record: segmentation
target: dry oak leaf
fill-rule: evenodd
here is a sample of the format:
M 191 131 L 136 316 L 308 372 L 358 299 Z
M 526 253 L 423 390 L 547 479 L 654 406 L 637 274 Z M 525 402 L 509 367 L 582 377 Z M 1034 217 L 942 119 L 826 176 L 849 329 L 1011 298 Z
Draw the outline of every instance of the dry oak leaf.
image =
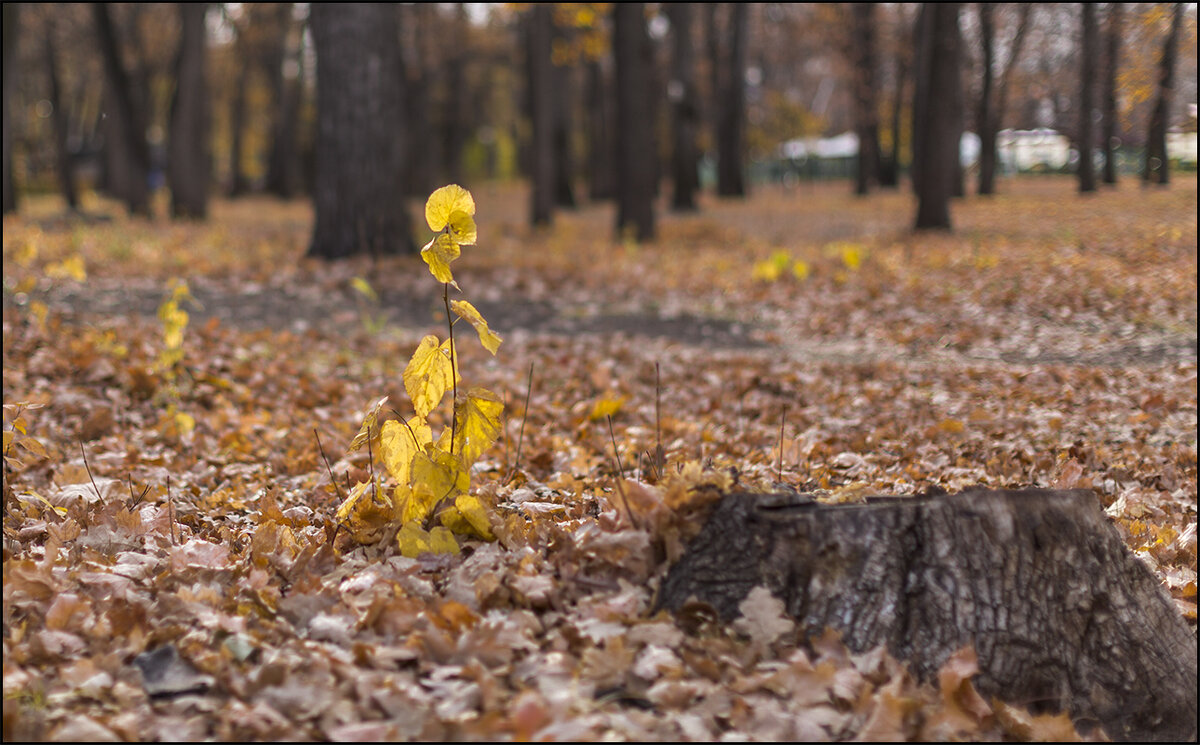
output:
M 754 643 L 766 646 L 792 631 L 795 626 L 794 621 L 785 614 L 783 602 L 771 594 L 770 590 L 764 586 L 756 586 L 739 605 L 741 616 L 733 623 L 734 629 L 748 636 Z

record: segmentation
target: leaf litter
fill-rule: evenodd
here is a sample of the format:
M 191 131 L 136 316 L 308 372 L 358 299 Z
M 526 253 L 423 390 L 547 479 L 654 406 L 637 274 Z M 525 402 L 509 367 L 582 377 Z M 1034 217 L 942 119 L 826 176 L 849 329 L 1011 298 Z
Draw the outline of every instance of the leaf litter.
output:
M 496 540 L 445 533 L 459 553 L 408 555 L 336 511 L 352 493 L 385 509 L 376 485 L 413 412 L 388 410 L 408 397 L 404 364 L 425 336 L 446 328 L 432 301 L 410 317 L 390 309 L 381 330 L 356 311 L 353 277 L 368 276 L 383 301 L 423 285 L 420 257 L 333 267 L 294 261 L 311 219 L 289 205 L 219 205 L 210 224 L 183 227 L 118 220 L 77 231 L 6 217 L 4 240 L 4 732 L 6 739 L 1000 739 L 1051 740 L 1098 736 L 1063 715 L 1032 715 L 1012 703 L 983 700 L 970 685 L 974 653 L 963 649 L 931 684 L 919 684 L 884 649 L 852 655 L 833 633 L 803 640 L 769 593 L 752 592 L 735 624 L 721 625 L 703 605 L 649 617 L 657 584 L 702 521 L 706 505 L 724 488 L 794 489 L 834 501 L 982 485 L 1091 488 L 1134 552 L 1155 571 L 1190 622 L 1196 623 L 1196 231 L 1194 179 L 1165 191 L 1075 199 L 1067 182 L 1050 179 L 1012 196 L 956 206 L 957 235 L 933 238 L 907 236 L 910 202 L 897 194 L 858 202 L 831 188 L 803 194 L 766 191 L 742 205 L 707 201 L 698 217 L 664 217 L 660 246 L 612 246 L 603 206 L 563 215 L 552 234 L 535 234 L 513 220 L 521 194 L 506 188 L 478 189 L 480 249 L 457 256 L 454 280 L 481 301 L 456 313 L 504 342 L 504 355 L 463 343 L 456 362 L 506 403 L 496 424 L 481 412 L 478 427 L 498 427 L 498 444 L 477 455 L 465 515 Z M 713 319 L 747 343 L 705 346 L 644 332 L 682 317 Z M 507 322 L 503 303 L 543 303 L 562 321 L 552 329 Z M 349 450 L 368 410 L 393 433 L 390 448 Z M 129 284 L 158 298 L 143 311 L 106 306 L 109 289 Z M 184 265 L 198 309 L 170 287 Z M 288 310 L 221 318 L 220 312 L 270 307 L 272 296 Z M 462 211 L 441 216 L 465 236 L 474 225 Z M 163 368 L 163 351 L 180 355 L 173 379 Z M 154 308 L 175 297 L 175 312 L 159 322 Z M 524 410 L 530 364 L 537 374 Z M 427 410 L 430 427 L 449 418 Z

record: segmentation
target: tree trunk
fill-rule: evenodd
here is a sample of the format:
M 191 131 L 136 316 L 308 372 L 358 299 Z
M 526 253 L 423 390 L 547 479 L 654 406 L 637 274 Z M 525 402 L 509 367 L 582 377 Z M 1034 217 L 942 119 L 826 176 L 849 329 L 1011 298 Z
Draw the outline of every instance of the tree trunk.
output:
M 150 211 L 148 176 L 150 165 L 144 113 L 134 99 L 133 84 L 121 61 L 120 51 L 107 2 L 91 5 L 104 64 L 105 74 L 108 131 L 106 139 L 106 148 L 111 148 L 109 163 L 108 186 L 114 193 L 125 201 L 130 214 L 148 216 Z
M 994 8 L 992 3 L 976 3 L 979 20 L 982 51 L 981 90 L 976 113 L 976 125 L 980 140 L 978 187 L 978 195 L 993 195 L 995 187 L 996 148 L 996 137 L 995 114 L 993 109 L 994 51 Z
M 360 253 L 381 254 L 415 252 L 410 222 L 403 204 L 403 132 L 396 131 L 402 119 L 402 66 L 398 51 L 397 8 L 391 5 L 350 3 L 338 4 L 314 3 L 311 10 L 311 25 L 317 56 L 317 99 L 316 178 L 314 185 L 315 227 L 308 254 L 332 260 Z
M 2 209 L 4 215 L 15 212 L 17 208 L 17 198 L 13 168 L 13 125 L 10 100 L 14 89 L 17 69 L 16 58 L 19 16 L 19 5 L 15 3 L 3 3 L 2 50 L 3 68 L 0 72 L 3 77 L 3 85 L 0 94 L 2 98 L 2 152 L 3 158 L 2 171 Z
M 603 60 L 597 59 L 589 62 L 587 66 L 586 98 L 588 102 L 589 198 L 593 201 L 611 199 L 615 194 L 615 168 L 612 155 L 616 147 L 612 131 L 613 119 L 611 87 L 606 76 Z
M 1164 43 L 1160 64 L 1158 96 L 1150 121 L 1143 174 L 1144 182 L 1166 185 L 1169 183 L 1169 162 L 1166 147 L 1166 135 L 1170 106 L 1174 90 L 1174 71 L 1177 55 L 1178 39 L 1183 13 L 1183 3 L 1174 4 L 1170 29 Z
M 557 207 L 574 208 L 576 205 L 574 194 L 574 161 L 572 155 L 571 141 L 572 137 L 571 115 L 574 87 L 571 82 L 575 70 L 571 65 L 554 63 L 552 56 L 550 69 L 551 85 L 554 92 L 551 98 L 552 106 L 552 139 L 554 178 L 554 202 Z M 552 28 L 552 39 L 565 41 L 563 30 Z
M 1082 3 L 1081 88 L 1079 112 L 1078 141 L 1079 162 L 1078 167 L 1079 189 L 1081 193 L 1095 192 L 1096 188 L 1095 169 L 1092 155 L 1094 143 L 1094 96 L 1099 47 L 1095 3 Z
M 69 210 L 78 210 L 80 205 L 78 186 L 75 176 L 68 145 L 69 133 L 69 121 L 64 107 L 60 76 L 58 72 L 54 15 L 46 16 L 46 27 L 44 31 L 44 51 L 55 140 L 56 162 L 61 190 Z
M 859 143 L 855 183 L 855 194 L 860 196 L 868 194 L 872 186 L 878 184 L 879 164 L 879 149 L 877 92 L 875 71 L 874 34 L 876 3 L 855 3 L 850 7 L 852 31 L 850 41 L 854 73 L 855 111 L 855 128 Z
M 1110 3 L 1107 14 L 1106 49 L 1104 82 L 1102 148 L 1104 154 L 1103 183 L 1113 185 L 1117 183 L 1118 171 L 1116 162 L 1119 132 L 1116 92 L 1119 66 L 1123 8 L 1122 3 Z
M 902 28 L 907 25 L 903 32 L 907 37 L 907 43 L 898 44 L 894 61 L 896 73 L 894 96 L 892 101 L 891 120 L 891 128 L 892 138 L 890 155 L 881 171 L 880 181 L 882 187 L 897 188 L 900 182 L 901 160 L 901 124 L 906 92 L 912 66 L 910 55 L 916 35 L 912 23 L 904 24 L 904 12 L 902 6 L 897 5 L 894 10 L 900 20 L 897 25 Z
M 466 77 L 465 70 L 470 51 L 468 47 L 468 21 L 465 6 L 460 2 L 454 6 L 453 45 L 445 64 L 448 94 L 445 109 L 444 144 L 445 172 L 448 183 L 462 184 L 464 179 L 463 170 L 463 150 L 467 139 L 469 118 L 468 108 L 469 98 L 466 94 Z
M 837 629 L 850 649 L 859 652 L 885 645 L 922 680 L 931 681 L 952 653 L 970 644 L 977 652 L 980 672 L 973 682 L 982 694 L 1032 706 L 1037 711 L 1067 710 L 1077 722 L 1100 724 L 1110 738 L 1121 740 L 1184 740 L 1196 737 L 1197 640 L 1149 569 L 1131 554 L 1087 490 L 1060 491 L 1031 489 L 1016 491 L 970 491 L 955 495 L 869 499 L 865 505 L 820 505 L 796 494 L 727 494 L 662 584 L 656 606 L 676 611 L 695 602 L 706 604 L 727 621 L 739 616 L 739 604 L 756 586 L 766 586 L 806 634 L 815 635 L 827 627 Z
M 699 111 L 695 77 L 694 47 L 692 37 L 693 3 L 669 3 L 664 7 L 670 21 L 673 38 L 671 63 L 672 67 L 671 80 L 668 86 L 668 97 L 672 104 L 673 174 L 673 187 L 672 210 L 684 212 L 697 210 L 696 193 L 699 187 L 698 174 L 698 157 L 696 139 L 699 121 Z
M 745 78 L 747 47 L 748 4 L 740 2 L 725 5 L 730 8 L 729 53 L 723 68 L 722 83 L 717 102 L 717 147 L 718 151 L 717 192 L 720 197 L 744 197 L 747 191 L 744 174 L 744 151 L 746 103 Z
M 293 18 L 293 3 L 283 3 L 276 8 L 278 32 L 274 53 L 268 61 L 270 65 L 268 73 L 273 81 L 274 100 L 271 143 L 266 182 L 268 192 L 289 200 L 299 192 L 299 158 L 297 145 L 301 90 L 299 76 L 302 64 L 300 45 Z
M 205 16 L 208 5 L 201 3 L 185 3 L 178 6 L 181 19 L 180 45 L 176 68 L 176 88 L 171 109 L 169 141 L 168 178 L 171 191 L 171 212 L 174 217 L 202 219 L 207 216 L 207 204 L 211 170 L 209 152 L 209 117 L 206 78 L 206 35 Z
M 914 183 L 919 201 L 915 229 L 950 229 L 949 200 L 953 193 L 959 154 L 959 141 L 961 125 L 962 91 L 959 69 L 961 55 L 958 23 L 959 3 L 924 3 L 921 8 L 919 66 L 916 72 L 917 93 L 914 109 Z
M 248 74 L 237 75 L 234 92 L 230 106 L 230 120 L 231 138 L 229 162 L 231 178 L 228 193 L 229 197 L 238 197 L 249 191 L 249 184 L 242 167 L 244 156 L 244 133 L 246 121 Z M 240 36 L 235 46 L 243 67 L 249 66 L 248 47 Z
M 655 238 L 654 206 L 655 178 L 654 116 L 649 87 L 648 72 L 654 62 L 642 3 L 619 3 L 614 8 L 614 32 L 613 43 L 616 65 L 617 125 L 616 133 L 617 198 L 618 202 L 616 233 L 619 240 L 628 228 L 632 228 L 638 242 L 651 241 Z
M 554 126 L 554 80 L 552 68 L 552 37 L 553 29 L 552 6 L 538 2 L 529 9 L 527 20 L 526 57 L 529 113 L 531 122 L 530 160 L 531 192 L 531 225 L 548 225 L 552 222 L 555 201 Z

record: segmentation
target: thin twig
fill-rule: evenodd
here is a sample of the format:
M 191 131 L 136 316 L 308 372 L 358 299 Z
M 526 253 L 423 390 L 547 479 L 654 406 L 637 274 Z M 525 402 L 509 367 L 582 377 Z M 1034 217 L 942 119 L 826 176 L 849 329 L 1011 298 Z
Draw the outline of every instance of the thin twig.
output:
M 443 296 L 448 326 L 451 368 L 452 388 L 453 394 L 451 424 L 451 437 L 449 445 L 450 454 L 453 454 L 453 447 L 456 436 L 457 414 L 456 408 L 457 400 L 456 354 L 453 333 L 454 322 L 449 303 L 448 296 L 449 283 L 444 283 L 444 292 Z
M 511 480 L 519 466 L 520 459 L 523 441 L 523 433 L 526 421 L 528 417 L 528 410 L 531 392 L 534 369 L 534 363 L 531 362 L 527 380 L 527 389 L 516 451 L 515 458 L 512 468 L 506 481 Z
M 618 474 L 621 479 L 624 479 L 623 471 L 623 467 L 620 460 L 615 439 L 615 434 L 613 428 L 611 415 L 607 415 L 608 426 L 610 431 L 610 439 L 611 439 L 614 451 L 614 455 L 618 469 Z
M 131 478 L 127 474 L 127 481 L 131 499 L 126 508 L 129 513 L 139 504 L 148 492 L 151 486 L 148 483 L 141 493 L 141 494 L 135 497 L 133 490 L 132 482 Z
M 779 441 L 779 449 L 777 469 L 777 481 L 782 482 L 783 445 L 784 429 L 787 407 L 786 403 L 782 405 Z
M 661 390 L 660 367 L 659 362 L 656 360 L 656 396 L 655 400 L 656 408 L 656 448 L 654 461 L 655 465 L 655 474 L 656 480 L 661 480 L 665 465 L 665 451 L 662 444 L 661 425 Z
M 87 472 L 90 480 L 99 500 L 103 506 L 107 506 L 93 477 L 87 458 L 85 449 L 81 440 L 79 444 Z
M 170 486 L 170 476 L 168 472 L 166 479 L 166 484 L 168 507 L 169 531 L 172 545 L 176 545 L 175 528 L 175 514 Z
M 623 469 L 619 456 L 612 423 L 611 415 L 607 416 L 614 453 L 614 458 L 618 471 L 618 475 L 616 481 L 616 488 L 631 522 L 634 528 L 640 530 L 641 528 L 631 508 L 623 487 L 622 481 L 624 480 Z
M 340 487 L 336 482 L 330 463 L 321 443 L 318 430 L 314 427 L 314 434 L 318 445 L 319 451 L 327 467 L 327 471 L 340 499 L 343 499 Z

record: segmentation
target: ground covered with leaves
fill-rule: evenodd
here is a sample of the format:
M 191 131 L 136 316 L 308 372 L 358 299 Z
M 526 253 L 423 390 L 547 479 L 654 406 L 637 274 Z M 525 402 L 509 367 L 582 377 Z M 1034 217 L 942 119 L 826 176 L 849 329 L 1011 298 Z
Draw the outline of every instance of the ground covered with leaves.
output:
M 312 222 L 307 206 L 253 199 L 216 205 L 208 223 L 139 222 L 100 216 L 64 216 L 37 199 L 4 222 L 4 341 L 4 739 L 844 739 L 1073 739 L 1081 734 L 1066 715 L 1030 715 L 1019 702 L 984 701 L 970 685 L 975 658 L 965 649 L 932 682 L 918 683 L 885 650 L 850 655 L 834 634 L 802 639 L 774 597 L 752 594 L 735 624 L 684 624 L 652 610 L 657 586 L 721 488 L 796 489 L 828 501 L 971 487 L 1089 487 L 1135 553 L 1154 570 L 1191 624 L 1196 622 L 1197 184 L 1193 176 L 1157 191 L 1126 183 L 1116 191 L 1080 198 L 1069 179 L 1013 180 L 1000 196 L 955 204 L 953 235 L 909 235 L 912 197 L 896 193 L 855 200 L 844 184 L 761 191 L 745 202 L 705 201 L 699 214 L 661 216 L 657 245 L 613 242 L 610 206 L 560 213 L 552 230 L 525 227 L 525 192 L 509 185 L 476 188 L 478 245 L 464 246 L 453 276 L 503 341 L 495 357 L 461 335 L 457 360 L 463 380 L 492 390 L 506 402 L 498 443 L 480 456 L 469 475 L 493 541 L 459 536 L 440 552 L 405 556 L 386 523 L 375 534 L 338 520 L 338 506 L 382 470 L 373 448 L 349 449 L 369 410 L 386 395 L 379 421 L 411 417 L 402 372 L 421 338 L 447 329 L 440 289 L 418 256 L 326 264 L 301 259 Z M 418 245 L 430 239 L 413 205 Z

